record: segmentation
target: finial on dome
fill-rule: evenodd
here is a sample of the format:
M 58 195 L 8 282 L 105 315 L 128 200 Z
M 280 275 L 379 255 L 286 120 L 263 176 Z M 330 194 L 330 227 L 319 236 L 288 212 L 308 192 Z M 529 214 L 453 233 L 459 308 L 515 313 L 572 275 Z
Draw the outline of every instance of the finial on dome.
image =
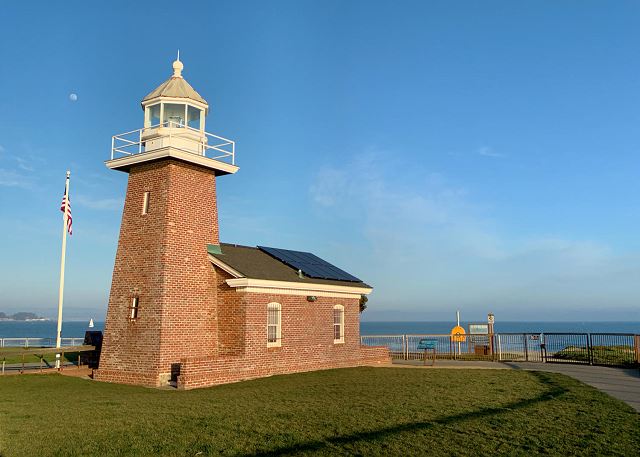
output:
M 179 49 L 177 53 L 177 58 L 173 63 L 173 68 L 174 72 L 173 77 L 178 77 L 182 78 L 182 77 L 181 73 L 184 67 L 184 66 L 180 60 L 180 54 Z

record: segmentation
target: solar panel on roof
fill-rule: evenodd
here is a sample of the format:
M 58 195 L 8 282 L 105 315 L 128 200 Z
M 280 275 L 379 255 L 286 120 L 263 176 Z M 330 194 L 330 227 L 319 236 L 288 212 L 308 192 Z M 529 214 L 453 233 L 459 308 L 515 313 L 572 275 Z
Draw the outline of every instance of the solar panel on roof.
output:
M 283 249 L 258 246 L 260 250 L 295 269 L 300 270 L 307 276 L 313 278 L 357 282 L 362 282 L 358 278 L 338 268 L 311 253 Z

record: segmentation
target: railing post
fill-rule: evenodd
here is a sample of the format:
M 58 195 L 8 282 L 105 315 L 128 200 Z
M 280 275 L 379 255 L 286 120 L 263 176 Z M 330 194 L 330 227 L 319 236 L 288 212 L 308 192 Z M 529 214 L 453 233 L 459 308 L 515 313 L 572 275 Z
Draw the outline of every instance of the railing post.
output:
M 115 138 L 115 136 L 112 136 L 111 154 L 111 160 L 113 160 L 114 156 Z
M 528 340 L 527 335 L 525 332 L 523 335 L 524 344 L 525 358 L 525 362 L 527 362 L 529 361 L 528 352 Z
M 403 356 L 404 360 L 408 360 L 408 339 L 406 334 L 404 334 L 402 335 L 403 339 Z
M 587 344 L 588 356 L 589 365 L 593 365 L 593 351 L 591 339 L 591 334 L 587 332 L 587 336 L 586 340 Z
M 453 352 L 454 349 L 453 340 L 451 336 L 449 336 L 450 349 L 449 352 L 450 359 L 454 360 L 453 359 L 455 358 L 455 354 Z

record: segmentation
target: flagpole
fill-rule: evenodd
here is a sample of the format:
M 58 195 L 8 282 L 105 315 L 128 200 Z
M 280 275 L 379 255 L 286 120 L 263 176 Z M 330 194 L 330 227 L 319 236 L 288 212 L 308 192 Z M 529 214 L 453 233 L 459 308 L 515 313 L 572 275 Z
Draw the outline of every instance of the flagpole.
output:
M 66 247 L 67 227 L 70 202 L 69 204 L 69 191 L 70 171 L 66 171 L 65 194 L 65 209 L 63 219 L 62 250 L 61 254 L 60 275 L 59 291 L 58 310 L 56 344 L 56 348 L 61 348 L 61 342 L 62 318 L 65 269 Z M 56 356 L 56 368 L 60 368 L 60 356 L 59 352 Z

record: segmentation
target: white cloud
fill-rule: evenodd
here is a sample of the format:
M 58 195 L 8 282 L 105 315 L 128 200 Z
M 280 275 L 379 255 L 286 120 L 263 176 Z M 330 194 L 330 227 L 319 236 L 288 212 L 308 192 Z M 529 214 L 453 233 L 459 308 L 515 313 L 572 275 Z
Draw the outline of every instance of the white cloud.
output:
M 501 153 L 494 151 L 492 147 L 487 146 L 483 146 L 477 150 L 477 153 L 482 156 L 496 158 L 505 158 L 506 154 Z
M 0 168 L 0 186 L 26 188 L 31 188 L 33 183 L 30 178 L 23 175 L 12 170 Z
M 351 162 L 339 167 L 326 167 L 318 172 L 310 190 L 310 196 L 317 205 L 319 217 L 327 214 L 352 228 L 360 239 L 354 241 L 350 256 L 343 259 L 353 272 L 376 286 L 374 300 L 390 309 L 452 309 L 463 304 L 486 313 L 488 306 L 506 310 L 514 319 L 533 318 L 544 309 L 554 313 L 564 306 L 600 308 L 603 304 L 628 307 L 640 291 L 637 280 L 640 275 L 640 255 L 634 254 L 624 257 L 613 252 L 607 244 L 591 240 L 574 240 L 569 237 L 543 234 L 537 236 L 505 233 L 487 210 L 473 200 L 464 187 L 454 184 L 441 175 L 397 164 L 393 165 L 384 159 L 392 154 L 361 154 Z
M 34 169 L 30 163 L 33 163 L 24 159 L 18 156 L 14 157 L 18 165 L 18 166 L 21 170 L 30 172 L 34 171 Z

